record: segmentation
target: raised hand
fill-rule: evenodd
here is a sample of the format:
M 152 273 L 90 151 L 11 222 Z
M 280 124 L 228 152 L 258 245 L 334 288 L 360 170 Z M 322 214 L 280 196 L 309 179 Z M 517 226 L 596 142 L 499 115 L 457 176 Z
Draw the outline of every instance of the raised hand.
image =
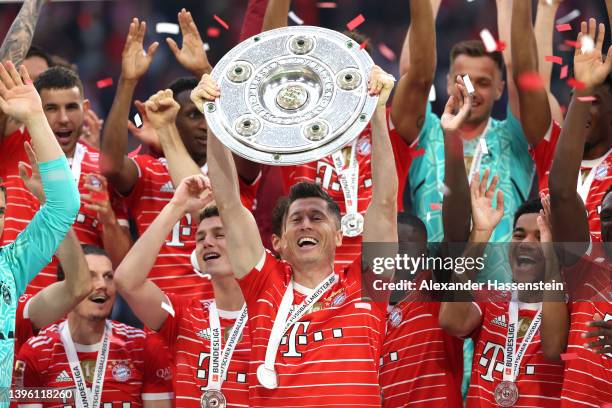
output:
M 19 170 L 19 175 L 27 189 L 38 199 L 42 205 L 45 201 L 45 196 L 40 174 L 37 157 L 29 142 L 24 142 L 24 148 L 27 154 L 29 163 L 19 162 L 18 166 Z M 28 167 L 31 171 L 31 175 L 28 171 Z
M 577 42 L 582 45 L 587 35 L 594 41 L 595 45 L 593 50 L 583 52 L 580 46 L 576 47 L 574 59 L 574 73 L 577 80 L 585 84 L 587 88 L 592 88 L 602 84 L 612 69 L 612 47 L 608 48 L 607 57 L 604 63 L 602 49 L 605 37 L 605 25 L 600 22 L 597 34 L 597 24 L 595 19 L 591 18 L 587 26 L 587 22 L 583 21 L 581 24 L 581 31 L 578 36 Z
M 375 66 L 371 69 L 368 81 L 368 89 L 369 95 L 374 96 L 378 95 L 379 97 L 377 107 L 385 107 L 395 83 L 395 78 L 391 75 L 387 73 L 378 66 Z
M 26 68 L 22 64 L 18 72 L 14 65 L 9 61 L 0 64 L 0 109 L 7 115 L 22 123 L 26 123 L 28 118 L 36 114 L 44 114 L 40 97 L 38 93 L 33 85 Z
M 472 101 L 472 95 L 469 94 L 461 76 L 457 76 L 455 86 L 455 90 L 451 94 L 448 100 L 443 114 L 441 118 L 441 126 L 445 134 L 452 134 L 459 130 L 465 121 L 470 116 Z
M 165 90 L 159 91 L 145 102 L 146 115 L 151 124 L 154 129 L 158 129 L 174 123 L 179 110 L 180 110 L 180 106 L 174 99 L 172 90 L 167 89 Z
M 199 76 L 210 72 L 212 68 L 208 60 L 200 34 L 191 14 L 183 8 L 178 14 L 178 20 L 182 35 L 183 40 L 181 49 L 172 38 L 166 38 L 166 42 L 180 64 L 186 69 Z
M 148 117 L 146 112 L 145 103 L 135 99 L 134 104 L 142 121 L 142 126 L 138 127 L 130 120 L 128 120 L 128 130 L 142 143 L 151 147 L 158 152 L 162 152 L 162 146 L 156 131 Z
M 122 78 L 129 80 L 137 80 L 146 73 L 152 61 L 154 55 L 160 43 L 156 42 L 151 44 L 146 52 L 143 47 L 143 43 L 146 30 L 146 21 L 139 22 L 138 18 L 134 18 L 130 25 L 126 41 L 122 55 Z
M 89 108 L 84 111 L 84 123 L 82 133 L 79 140 L 89 146 L 99 150 L 100 148 L 100 139 L 101 131 L 105 120 L 100 119 L 97 115 L 92 109 Z
M 606 321 L 602 319 L 601 315 L 595 313 L 594 320 L 589 323 L 590 331 L 586 332 L 582 334 L 583 339 L 594 340 L 585 343 L 586 347 L 599 354 L 612 354 L 612 320 L 608 320 Z
M 537 219 L 538 226 L 540 231 L 540 243 L 553 243 L 552 234 L 552 230 L 550 218 L 551 216 L 550 199 L 550 195 L 541 193 L 540 198 L 543 208 L 540 213 Z
M 196 213 L 207 205 L 211 203 L 213 200 L 211 189 L 210 180 L 205 175 L 193 175 L 182 180 L 177 188 L 171 201 L 175 205 L 181 207 L 185 213 Z
M 191 99 L 198 109 L 204 114 L 204 103 L 207 101 L 211 101 L 219 97 L 220 97 L 220 89 L 217 84 L 215 80 L 208 74 L 204 74 L 196 88 L 193 89 L 190 95 Z
M 492 232 L 503 218 L 504 209 L 503 193 L 500 189 L 497 193 L 497 207 L 493 209 L 493 201 L 497 184 L 499 180 L 498 176 L 494 176 L 489 187 L 488 184 L 490 174 L 490 170 L 486 169 L 481 181 L 479 181 L 480 173 L 476 172 L 473 177 L 470 186 L 472 212 L 473 228 L 480 231 Z

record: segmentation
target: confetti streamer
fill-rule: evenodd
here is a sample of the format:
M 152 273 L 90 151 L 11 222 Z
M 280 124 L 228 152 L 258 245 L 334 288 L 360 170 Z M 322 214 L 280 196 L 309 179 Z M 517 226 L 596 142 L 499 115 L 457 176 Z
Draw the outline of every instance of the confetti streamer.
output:
M 565 39 L 564 44 L 570 47 L 577 48 L 581 48 L 581 42 L 578 41 L 566 40 Z
M 175 313 L 173 307 L 169 304 L 162 301 L 161 306 L 161 308 L 171 315 L 173 318 L 175 315 Z
M 291 10 L 288 14 L 288 17 L 294 22 L 299 25 L 303 25 L 304 23 L 304 21 L 300 18 L 292 11 Z
M 575 89 L 582 90 L 586 88 L 586 86 L 583 82 L 579 81 L 574 78 L 570 78 L 567 82 L 568 86 Z
M 368 42 L 367 38 L 363 43 L 360 44 L 360 49 L 365 49 L 367 46 Z
M 537 91 L 545 88 L 541 78 L 537 72 L 530 72 L 528 73 L 524 73 L 519 76 L 517 85 L 524 91 Z
M 229 30 L 229 25 L 223 20 L 218 16 L 215 14 L 213 17 L 221 26 L 227 30 Z
M 569 67 L 570 66 L 566 65 L 561 68 L 560 77 L 560 79 L 565 79 L 568 75 Z
M 365 21 L 364 15 L 360 14 L 352 20 L 346 25 L 349 31 L 351 31 L 355 29 Z
M 589 53 L 593 51 L 595 47 L 595 44 L 593 38 L 588 35 L 583 35 L 581 41 L 581 52 L 584 53 Z
M 203 43 L 203 47 L 206 52 L 208 52 L 210 49 L 210 47 L 208 43 Z
M 573 360 L 577 359 L 578 357 L 577 353 L 564 353 L 560 354 L 562 361 L 566 361 Z
M 560 24 L 556 25 L 556 30 L 559 32 L 569 31 L 573 29 L 572 28 L 570 24 Z
M 568 23 L 573 20 L 577 18 L 581 15 L 581 12 L 577 9 L 575 9 L 566 15 L 556 20 L 556 24 L 563 24 Z
M 463 76 L 463 80 L 466 87 L 467 91 L 469 94 L 473 94 L 475 91 L 475 89 L 468 75 L 467 74 Z
M 546 56 L 545 59 L 545 61 L 554 63 L 559 65 L 563 65 L 563 61 L 562 57 L 556 56 Z
M 128 153 L 128 157 L 131 158 L 132 158 L 138 155 L 140 152 L 142 148 L 142 144 L 141 143 L 138 147 L 131 152 Z
M 597 98 L 593 96 L 585 96 L 581 97 L 578 97 L 577 99 L 582 102 L 593 102 L 597 100 Z
M 379 52 L 384 56 L 387 60 L 392 61 L 396 59 L 396 55 L 386 44 L 382 43 L 380 43 L 378 47 Z
M 142 121 L 140 116 L 137 112 L 134 117 L 134 123 L 136 127 L 140 127 L 142 125 Z
M 101 89 L 112 86 L 113 84 L 113 79 L 109 77 L 110 78 L 107 78 L 97 81 L 96 85 L 98 89 Z
M 318 8 L 337 8 L 337 3 L 333 2 L 320 2 L 316 4 Z
M 501 52 L 503 52 L 506 48 L 507 46 L 505 42 L 501 40 L 498 40 L 496 43 L 496 51 Z
M 438 211 L 442 209 L 442 205 L 439 203 L 431 203 L 430 205 L 430 209 L 433 211 Z
M 156 32 L 159 33 L 164 33 L 176 35 L 179 34 L 180 30 L 179 25 L 174 23 L 171 23 L 164 22 L 160 23 L 156 23 Z
M 434 85 L 432 84 L 429 95 L 428 99 L 431 103 L 432 102 L 436 101 L 436 90 Z
M 492 35 L 488 29 L 483 29 L 480 33 L 480 37 L 484 44 L 486 49 L 488 53 L 495 52 L 497 49 L 497 42 Z
M 445 184 L 444 183 L 440 183 L 438 186 L 438 190 L 443 196 L 447 196 L 450 195 L 451 191 L 449 187 Z
M 207 32 L 207 37 L 214 38 L 219 37 L 220 33 L 220 30 L 216 27 L 208 27 Z

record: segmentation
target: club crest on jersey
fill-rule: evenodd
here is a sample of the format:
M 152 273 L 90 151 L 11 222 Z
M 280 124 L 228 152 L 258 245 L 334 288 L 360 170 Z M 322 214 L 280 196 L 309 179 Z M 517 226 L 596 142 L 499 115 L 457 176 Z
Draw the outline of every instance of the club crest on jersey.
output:
M 111 373 L 114 379 L 119 382 L 125 382 L 129 380 L 131 376 L 132 372 L 129 362 L 121 361 L 111 361 L 112 367 Z
M 331 302 L 331 306 L 333 307 L 337 307 L 341 305 L 346 299 L 346 295 L 343 289 L 342 290 L 342 291 L 335 296 Z
M 402 320 L 402 312 L 399 308 L 395 307 L 394 307 L 391 311 L 389 315 L 389 321 L 392 327 L 398 327 Z
M 359 155 L 365 156 L 370 154 L 371 152 L 371 143 L 368 137 L 364 137 L 360 138 L 357 144 L 357 151 Z
M 601 164 L 595 169 L 595 173 L 594 178 L 599 181 L 601 181 L 605 179 L 607 175 L 608 171 L 608 166 L 605 164 Z

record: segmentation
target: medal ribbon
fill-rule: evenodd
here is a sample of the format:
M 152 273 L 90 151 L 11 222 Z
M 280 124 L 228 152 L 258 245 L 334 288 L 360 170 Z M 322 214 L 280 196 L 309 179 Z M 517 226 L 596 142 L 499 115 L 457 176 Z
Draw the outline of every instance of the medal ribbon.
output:
M 577 186 L 577 190 L 584 203 L 586 203 L 587 198 L 589 194 L 591 186 L 595 176 L 596 171 L 600 165 L 604 162 L 612 150 L 611 148 L 605 155 L 595 160 L 595 163 L 583 183 L 581 175 L 578 178 Z
M 80 143 L 76 143 L 75 152 L 72 161 L 71 169 L 73 177 L 78 186 L 80 178 L 82 161 L 86 152 L 85 146 Z
M 76 388 L 75 403 L 78 408 L 99 408 L 101 403 L 101 397 L 110 346 L 110 337 L 112 330 L 112 323 L 107 319 L 105 326 L 104 333 L 98 353 L 95 365 L 94 377 L 91 390 L 87 388 L 86 382 L 80 365 L 80 361 L 73 341 L 71 337 L 68 322 L 67 320 L 60 331 L 60 338 L 65 349 Z
M 519 374 L 520 364 L 528 347 L 539 328 L 542 319 L 541 304 L 538 308 L 538 312 L 532 321 L 517 352 L 515 354 L 518 331 L 518 302 L 512 300 L 509 304 L 509 315 L 508 330 L 506 338 L 506 342 L 504 352 L 504 362 L 503 381 L 514 382 Z
M 331 154 L 332 159 L 344 197 L 346 212 L 346 214 L 357 213 L 358 195 L 358 187 L 359 167 L 356 159 L 357 143 L 357 138 L 351 143 L 351 150 L 348 168 L 344 168 L 344 156 L 341 149 Z
M 239 317 L 235 322 L 229 334 L 225 347 L 221 350 L 221 326 L 218 311 L 214 300 L 209 307 L 209 317 L 211 332 L 211 339 L 210 346 L 211 354 L 209 362 L 209 377 L 207 390 L 213 390 L 220 391 L 223 380 L 225 376 L 234 351 L 239 339 L 246 324 L 248 315 L 246 304 L 241 308 Z
M 330 276 L 320 283 L 313 291 L 301 304 L 297 306 L 291 314 L 289 313 L 294 299 L 293 288 L 294 290 L 293 278 L 289 283 L 284 294 L 276 316 L 266 350 L 264 365 L 268 370 L 274 370 L 274 365 L 281 338 L 292 325 L 305 315 L 310 306 L 320 299 L 325 292 L 336 282 L 337 275 L 333 273 Z

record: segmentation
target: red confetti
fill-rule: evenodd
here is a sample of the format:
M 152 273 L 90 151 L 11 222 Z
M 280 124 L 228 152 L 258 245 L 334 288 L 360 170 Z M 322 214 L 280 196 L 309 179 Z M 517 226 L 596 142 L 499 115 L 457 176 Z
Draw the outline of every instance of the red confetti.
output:
M 561 68 L 560 77 L 560 79 L 565 79 L 568 75 L 569 67 L 570 66 L 566 65 Z
M 109 87 L 113 85 L 113 79 L 109 77 L 110 78 L 107 78 L 97 81 L 96 86 L 97 84 L 97 88 L 101 89 L 104 88 Z
M 229 25 L 223 20 L 218 16 L 215 14 L 213 17 L 221 26 L 227 30 L 229 30 Z
M 413 152 L 411 149 L 411 156 L 413 159 L 418 157 L 424 155 L 425 151 L 423 148 L 421 148 Z
M 362 14 L 359 14 L 359 15 L 349 22 L 347 25 L 348 30 L 351 31 L 355 29 L 365 21 L 365 19 Z
M 318 8 L 335 8 L 337 7 L 337 3 L 333 2 L 321 2 L 317 3 L 317 5 Z
M 525 91 L 536 91 L 544 89 L 544 85 L 541 78 L 537 72 L 528 72 L 530 73 L 525 73 L 519 76 L 518 80 L 518 84 L 519 88 Z
M 577 99 L 582 102 L 592 102 L 597 100 L 597 98 L 593 96 L 584 96 L 582 97 L 578 97 Z
M 507 46 L 505 42 L 501 40 L 497 40 L 499 41 L 496 41 L 496 51 L 501 52 L 503 52 L 506 48 Z
M 380 53 L 387 59 L 390 61 L 392 61 L 396 59 L 396 55 L 393 50 L 390 49 L 386 44 L 382 43 L 380 43 L 378 48 Z
M 363 43 L 360 44 L 360 49 L 365 49 L 367 46 L 368 42 L 367 38 Z
M 567 361 L 577 359 L 578 357 L 577 353 L 564 353 L 559 356 L 561 357 L 562 361 Z
M 131 158 L 132 158 L 138 155 L 142 148 L 142 144 L 140 144 L 136 149 L 129 153 L 128 152 L 128 157 Z
M 566 45 L 570 47 L 577 48 L 581 48 L 582 45 L 580 41 L 565 40 L 564 43 Z
M 218 28 L 214 27 L 209 27 L 207 30 L 207 36 L 213 38 L 219 37 L 220 33 L 220 31 Z
M 573 29 L 572 28 L 570 24 L 560 24 L 556 25 L 556 30 L 559 32 L 569 31 Z
M 546 56 L 545 59 L 545 61 L 550 62 L 561 65 L 563 64 L 563 60 L 562 57 L 556 56 Z
M 567 80 L 568 87 L 569 86 L 575 89 L 582 90 L 586 88 L 586 86 L 583 82 L 579 81 L 574 78 L 571 78 Z
M 433 211 L 438 211 L 442 209 L 442 205 L 439 203 L 431 203 L 430 205 L 430 209 Z

